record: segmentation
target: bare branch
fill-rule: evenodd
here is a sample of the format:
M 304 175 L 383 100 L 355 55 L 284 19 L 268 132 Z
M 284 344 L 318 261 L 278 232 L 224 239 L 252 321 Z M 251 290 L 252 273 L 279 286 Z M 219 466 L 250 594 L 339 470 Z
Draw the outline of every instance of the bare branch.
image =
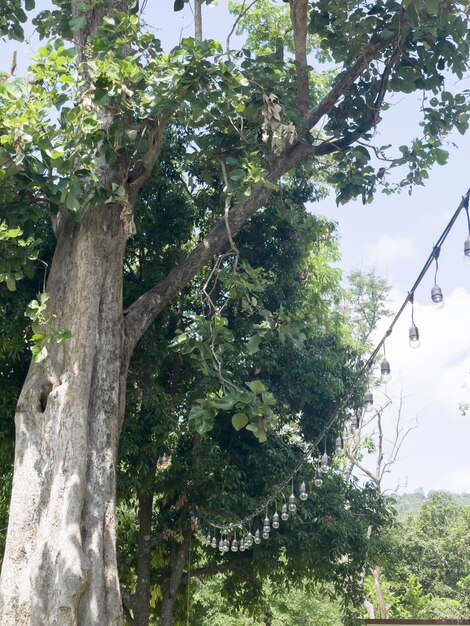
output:
M 226 46 L 227 52 L 229 52 L 230 46 L 230 39 L 234 32 L 237 26 L 240 21 L 258 0 L 254 0 L 247 6 L 245 6 L 245 0 L 242 5 L 242 9 L 235 20 L 233 25 L 227 37 Z

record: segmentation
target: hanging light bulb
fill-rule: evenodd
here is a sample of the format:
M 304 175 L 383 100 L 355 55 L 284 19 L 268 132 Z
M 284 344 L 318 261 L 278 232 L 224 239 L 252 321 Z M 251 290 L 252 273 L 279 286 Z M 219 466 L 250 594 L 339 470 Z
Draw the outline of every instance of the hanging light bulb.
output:
M 361 415 L 359 410 L 356 410 L 356 412 L 354 416 L 351 421 L 351 432 L 354 436 L 359 430 L 361 425 Z
M 289 516 L 288 511 L 288 507 L 286 503 L 284 503 L 282 507 L 281 514 L 281 518 L 284 522 L 285 521 L 287 520 Z
M 307 491 L 306 490 L 306 486 L 305 482 L 302 482 L 299 489 L 299 496 L 300 500 L 305 501 L 308 497 Z
M 269 539 L 270 535 L 270 533 L 268 532 L 263 530 L 262 537 L 262 538 L 266 540 L 267 539 Z
M 228 552 L 230 549 L 230 544 L 228 539 L 227 536 L 224 540 L 224 552 Z
M 218 545 L 218 549 L 219 549 L 221 553 L 225 551 L 224 548 L 224 540 L 221 538 Z
M 381 379 L 383 383 L 389 382 L 391 378 L 391 371 L 390 364 L 386 358 L 384 358 L 381 363 L 380 368 L 381 375 Z
M 419 348 L 420 344 L 420 338 L 418 329 L 414 321 L 414 296 L 411 292 L 408 297 L 408 298 L 411 303 L 411 318 L 412 324 L 409 330 L 409 344 L 411 348 L 415 349 Z
M 416 349 L 420 347 L 420 337 L 418 329 L 414 323 L 413 323 L 409 330 L 409 344 L 411 348 Z
M 217 549 L 217 541 L 215 536 L 213 537 L 212 538 L 211 543 L 211 547 L 215 549 L 216 547 Z
M 259 530 L 256 530 L 254 538 L 254 543 L 256 544 L 260 544 L 261 541 L 260 532 Z
M 470 233 L 464 243 L 464 261 L 466 264 L 470 264 Z
M 238 550 L 238 543 L 235 537 L 232 541 L 231 547 L 231 551 L 233 552 L 237 552 Z
M 340 456 L 344 455 L 344 451 L 343 446 L 342 439 L 341 437 L 337 437 L 335 444 L 335 454 L 339 456 Z
M 374 410 L 373 409 L 374 400 L 372 392 L 369 391 L 365 393 L 364 398 L 364 409 L 366 412 L 370 412 Z
M 295 512 L 297 507 L 296 504 L 296 498 L 293 492 L 289 497 L 288 502 L 288 508 L 290 512 Z
M 253 543 L 253 536 L 250 531 L 249 531 L 246 537 L 245 542 L 249 548 L 250 547 L 251 547 Z
M 325 451 L 321 458 L 321 464 L 320 468 L 323 474 L 327 472 L 329 467 L 328 466 L 329 461 L 327 453 Z
M 241 539 L 239 547 L 240 552 L 244 552 L 246 548 L 244 539 Z
M 279 515 L 276 510 L 275 512 L 272 519 L 272 526 L 274 529 L 278 529 L 280 524 L 279 519 Z
M 436 284 L 435 283 L 431 290 L 431 297 L 433 304 L 434 309 L 440 309 L 444 307 L 445 302 L 443 296 L 442 289 Z
M 320 469 L 318 467 L 315 472 L 315 478 L 314 483 L 316 487 L 321 487 L 323 483 L 322 473 Z
M 270 532 L 270 520 L 266 511 L 266 515 L 263 524 L 263 532 Z

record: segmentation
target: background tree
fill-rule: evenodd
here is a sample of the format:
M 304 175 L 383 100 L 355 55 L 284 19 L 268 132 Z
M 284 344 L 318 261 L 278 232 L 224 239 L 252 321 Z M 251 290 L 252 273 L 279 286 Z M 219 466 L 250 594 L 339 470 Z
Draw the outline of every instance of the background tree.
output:
M 368 145 L 377 127 L 388 90 L 409 93 L 416 89 L 433 94 L 428 106 L 423 106 L 423 138 L 412 141 L 389 164 L 411 166 L 402 184 L 421 183 L 430 164 L 447 159 L 440 142 L 454 126 L 463 132 L 469 124 L 465 96 L 445 91 L 444 71 L 463 77 L 468 57 L 468 26 L 463 4 L 444 1 L 360 2 L 345 6 L 294 0 L 289 4 L 293 56 L 284 58 L 239 52 L 228 57 L 216 42 L 186 39 L 166 55 L 155 37 L 141 30 L 135 5 L 123 0 L 104 0 L 86 7 L 79 1 L 58 0 L 56 15 L 46 12 L 36 21 L 41 35 L 52 37 L 40 51 L 29 81 L 11 79 L 0 84 L 1 122 L 1 199 L 8 230 L 24 223 L 24 237 L 35 234 L 37 217 L 50 214 L 57 240 L 48 281 L 47 318 L 40 300 L 29 311 L 35 330 L 36 362 L 31 365 L 16 408 L 16 454 L 9 527 L 0 587 L 0 621 L 6 625 L 54 623 L 97 625 L 123 622 L 115 550 L 115 482 L 117 451 L 124 414 L 128 367 L 135 346 L 158 315 L 217 254 L 234 250 L 233 239 L 244 223 L 268 202 L 298 165 L 309 168 L 313 177 L 327 156 L 338 164 L 330 179 L 337 187 L 340 202 L 358 195 L 369 201 L 386 172 L 375 168 Z M 204 190 L 223 180 L 225 196 L 206 232 L 195 226 L 188 240 L 179 242 L 188 254 L 151 288 L 123 310 L 122 291 L 124 257 L 128 238 L 135 233 L 134 212 L 139 194 L 158 163 L 168 123 L 186 128 L 193 148 L 181 165 L 184 179 L 188 160 L 199 164 L 204 174 Z M 306 45 L 308 30 L 317 36 L 320 48 L 328 52 L 340 70 L 331 84 L 317 83 L 307 66 Z M 20 10 L 12 23 L 10 10 L 1 28 L 19 37 Z M 23 270 L 9 268 L 1 277 L 11 288 Z M 247 425 L 263 440 L 264 425 L 252 414 Z M 31 240 L 28 257 L 38 248 Z M 52 106 L 59 110 L 57 117 L 50 116 Z M 209 419 L 201 419 L 200 430 L 205 428 Z

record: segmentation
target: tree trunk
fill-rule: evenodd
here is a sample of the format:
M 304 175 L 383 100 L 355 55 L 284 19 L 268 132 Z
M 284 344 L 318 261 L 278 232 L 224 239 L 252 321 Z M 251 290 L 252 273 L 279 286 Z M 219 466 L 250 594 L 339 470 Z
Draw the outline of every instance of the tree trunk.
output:
M 380 616 L 381 619 L 387 619 L 388 613 L 385 599 L 382 590 L 380 579 L 381 574 L 381 570 L 379 566 L 375 566 L 377 567 L 371 569 L 375 587 Z
M 135 626 L 148 626 L 150 615 L 150 585 L 151 563 L 151 543 L 153 493 L 139 494 L 139 525 L 136 592 L 133 599 L 134 619 Z
M 191 527 L 185 531 L 183 543 L 175 545 L 172 549 L 170 560 L 170 575 L 163 591 L 163 596 L 160 614 L 159 626 L 173 626 L 174 622 L 173 612 L 177 594 L 179 588 L 183 577 L 184 569 L 189 557 L 191 537 Z
M 108 204 L 88 211 L 80 223 L 64 214 L 57 235 L 57 244 L 48 285 L 51 296 L 46 315 L 55 315 L 55 325 L 71 330 L 72 339 L 49 345 L 49 356 L 39 364 L 31 364 L 17 407 L 15 464 L 8 533 L 0 585 L 0 625 L 5 626 L 96 626 L 119 625 L 123 622 L 115 549 L 115 475 L 118 440 L 123 417 L 128 357 L 125 350 L 122 309 L 122 266 L 126 240 L 120 218 L 120 207 Z

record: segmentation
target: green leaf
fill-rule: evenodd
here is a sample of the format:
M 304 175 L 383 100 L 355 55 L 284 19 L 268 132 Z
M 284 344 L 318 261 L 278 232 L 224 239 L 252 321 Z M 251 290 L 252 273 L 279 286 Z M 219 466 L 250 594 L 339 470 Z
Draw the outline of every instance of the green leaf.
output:
M 174 11 L 180 11 L 184 8 L 185 2 L 185 0 L 175 0 L 174 5 Z
M 256 394 L 260 394 L 266 391 L 266 389 L 263 383 L 259 380 L 253 380 L 255 381 L 250 381 L 245 384 L 250 388 L 252 392 Z
M 9 291 L 16 291 L 16 282 L 13 276 L 9 275 L 6 279 L 6 284 Z
M 72 18 L 69 22 L 69 26 L 72 31 L 76 31 L 82 29 L 86 24 L 86 17 L 82 15 L 83 16 L 79 16 Z
M 232 416 L 232 424 L 234 428 L 238 431 L 244 427 L 248 424 L 249 420 L 248 416 L 244 413 L 237 413 Z
M 254 354 L 254 353 L 258 352 L 261 339 L 262 338 L 258 335 L 253 335 L 247 343 L 247 349 L 250 354 Z
M 267 435 L 265 431 L 261 429 L 259 429 L 259 434 L 258 432 L 257 437 L 260 443 L 263 443 L 267 441 Z
M 32 350 L 33 360 L 35 363 L 39 363 L 42 361 L 47 357 L 48 353 L 46 346 L 33 345 Z
M 35 7 L 35 0 L 25 0 L 25 6 L 26 10 L 33 10 Z

